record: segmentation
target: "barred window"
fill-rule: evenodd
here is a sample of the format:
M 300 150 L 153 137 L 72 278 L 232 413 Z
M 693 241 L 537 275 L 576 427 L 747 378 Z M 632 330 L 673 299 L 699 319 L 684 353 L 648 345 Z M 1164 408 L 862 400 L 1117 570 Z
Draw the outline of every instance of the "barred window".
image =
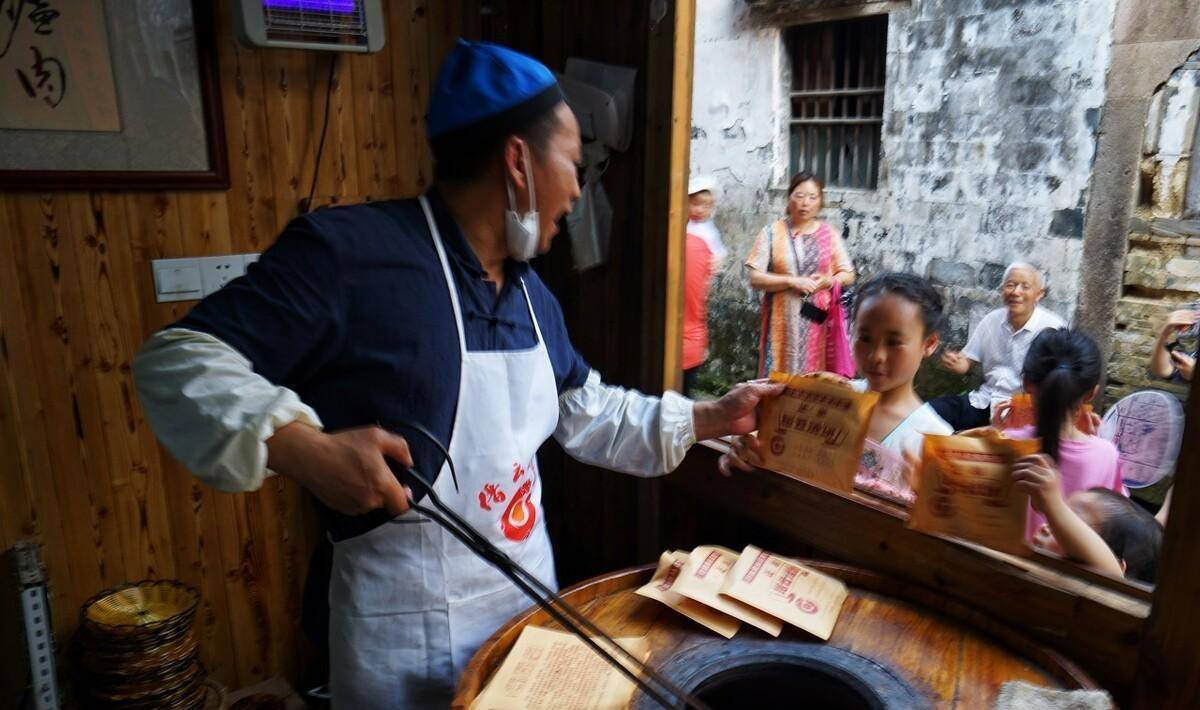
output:
M 878 182 L 884 97 L 887 14 L 874 17 L 797 26 L 788 29 L 787 44 L 792 61 L 790 139 L 790 166 L 793 173 L 803 169 L 816 174 L 829 186 L 851 188 L 874 189 Z

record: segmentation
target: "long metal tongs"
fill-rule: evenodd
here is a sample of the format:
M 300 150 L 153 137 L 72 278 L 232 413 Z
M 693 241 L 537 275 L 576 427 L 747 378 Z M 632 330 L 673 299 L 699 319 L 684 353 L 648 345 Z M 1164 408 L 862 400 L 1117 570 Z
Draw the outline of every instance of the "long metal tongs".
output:
M 433 489 L 432 483 L 416 471 L 406 467 L 405 472 L 421 488 L 432 507 L 416 503 L 416 491 L 410 493 L 410 507 L 440 525 L 485 561 L 495 567 L 557 622 L 580 639 L 598 655 L 632 681 L 645 693 L 665 708 L 678 707 L 668 699 L 673 696 L 689 707 L 699 710 L 710 710 L 709 706 L 664 677 L 617 643 L 585 616 L 493 544 L 453 510 L 442 502 Z M 448 451 L 433 435 L 420 425 L 406 422 L 402 425 L 418 432 L 440 450 L 446 460 L 457 489 L 457 476 Z M 618 658 L 617 653 L 645 677 L 641 676 Z M 605 642 L 616 654 L 600 645 L 597 638 Z

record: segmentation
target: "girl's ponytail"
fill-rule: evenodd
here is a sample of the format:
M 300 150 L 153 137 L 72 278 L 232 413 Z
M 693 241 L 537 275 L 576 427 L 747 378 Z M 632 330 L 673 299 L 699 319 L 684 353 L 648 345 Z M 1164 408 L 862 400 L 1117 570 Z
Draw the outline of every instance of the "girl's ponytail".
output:
M 1031 344 L 1023 366 L 1023 375 L 1026 383 L 1036 388 L 1037 435 L 1042 441 L 1042 451 L 1057 460 L 1061 441 L 1061 429 L 1073 410 L 1099 382 L 1101 367 L 1100 349 L 1090 337 L 1080 332 L 1064 329 L 1049 329 L 1041 332 Z

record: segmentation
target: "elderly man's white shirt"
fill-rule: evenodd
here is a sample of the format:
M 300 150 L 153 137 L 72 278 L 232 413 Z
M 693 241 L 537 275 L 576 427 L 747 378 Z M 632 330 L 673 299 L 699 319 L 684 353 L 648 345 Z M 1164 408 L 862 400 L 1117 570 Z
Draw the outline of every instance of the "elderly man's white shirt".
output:
M 1030 345 L 1039 332 L 1046 329 L 1067 327 L 1064 319 L 1048 310 L 1038 306 L 1023 327 L 1015 332 L 1009 324 L 1007 310 L 1002 307 L 987 314 L 975 328 L 962 352 L 967 357 L 981 364 L 985 379 L 981 386 L 969 395 L 971 406 L 980 409 L 990 408 L 993 404 L 1007 400 L 1023 389 L 1022 367 Z

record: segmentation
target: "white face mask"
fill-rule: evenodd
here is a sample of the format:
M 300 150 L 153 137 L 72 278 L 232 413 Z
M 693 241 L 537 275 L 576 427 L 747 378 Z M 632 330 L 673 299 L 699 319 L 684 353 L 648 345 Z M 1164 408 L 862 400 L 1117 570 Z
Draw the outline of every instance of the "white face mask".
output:
M 523 215 L 518 216 L 513 186 L 506 175 L 505 179 L 509 208 L 506 212 L 505 226 L 507 249 L 510 257 L 516 261 L 525 262 L 536 256 L 539 240 L 540 226 L 539 215 L 536 208 L 536 198 L 529 154 L 526 144 L 522 142 L 522 150 L 524 161 L 526 179 L 530 195 L 530 210 Z

